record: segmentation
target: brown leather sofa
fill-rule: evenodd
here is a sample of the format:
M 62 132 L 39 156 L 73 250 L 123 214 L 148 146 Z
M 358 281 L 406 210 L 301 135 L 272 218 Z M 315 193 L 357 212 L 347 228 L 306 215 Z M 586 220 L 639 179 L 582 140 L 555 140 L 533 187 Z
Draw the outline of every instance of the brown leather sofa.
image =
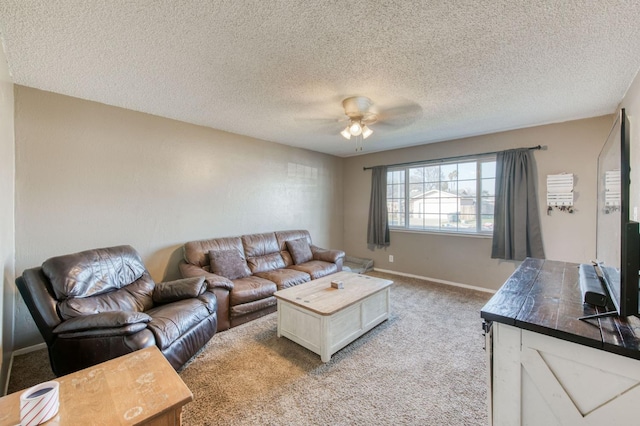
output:
M 25 270 L 22 276 L 16 279 L 16 284 L 48 347 L 50 361 L 53 372 L 59 376 L 156 344 L 176 371 L 210 340 L 217 330 L 217 303 L 215 295 L 208 290 L 203 278 L 184 279 L 162 283 L 154 283 L 138 253 L 130 246 L 118 246 L 80 252 L 48 259 L 39 267 Z
M 308 230 L 293 230 L 202 240 L 189 242 L 184 245 L 184 259 L 179 266 L 183 277 L 204 277 L 218 299 L 218 331 L 222 331 L 276 311 L 276 300 L 273 295 L 275 291 L 325 276 L 342 270 L 345 253 L 340 250 L 326 250 L 313 245 Z

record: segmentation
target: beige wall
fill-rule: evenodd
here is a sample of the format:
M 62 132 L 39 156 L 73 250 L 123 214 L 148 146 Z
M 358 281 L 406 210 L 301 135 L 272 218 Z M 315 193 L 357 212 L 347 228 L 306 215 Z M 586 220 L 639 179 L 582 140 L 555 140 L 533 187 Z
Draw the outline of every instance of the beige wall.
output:
M 544 243 L 547 258 L 585 263 L 595 256 L 595 176 L 597 156 L 613 120 L 608 116 L 513 131 L 342 159 L 28 88 L 16 86 L 16 272 L 37 265 L 50 256 L 96 247 L 128 243 L 139 249 L 155 280 L 175 278 L 180 245 L 187 240 L 278 229 L 307 228 L 319 245 L 345 249 L 349 255 L 373 258 L 378 268 L 496 290 L 520 262 L 490 260 L 491 239 L 431 234 L 392 232 L 392 246 L 386 250 L 369 251 L 365 244 L 371 173 L 361 167 L 545 144 L 548 149 L 535 152 Z M 546 174 L 569 172 L 576 174 L 576 213 L 570 215 L 554 211 L 549 217 L 544 212 Z M 41 341 L 22 301 L 16 305 L 16 349 Z M 631 119 L 633 145 L 638 147 L 640 118 L 634 119 L 640 109 L 640 82 L 638 77 L 623 102 Z M 13 172 L 3 166 L 1 214 L 13 214 Z M 12 216 L 2 227 L 12 235 L 1 240 L 2 255 L 13 252 Z M 0 137 L 3 165 L 13 154 L 13 138 Z M 5 290 L 13 291 L 13 271 L 7 276 L 5 263 Z M 388 254 L 395 255 L 395 263 L 388 263 Z M 12 318 L 5 306 L 4 319 Z M 638 201 L 638 190 L 631 196 Z
M 0 351 L 2 355 L 0 359 L 0 395 L 4 394 L 5 385 L 10 356 L 13 349 L 13 322 L 15 291 L 14 281 L 15 273 L 14 195 L 15 181 L 14 110 L 14 94 L 5 56 L 3 49 L 0 46 L 0 272 L 0 305 L 2 312 L 0 319 Z
M 345 224 L 344 246 L 348 254 L 375 259 L 375 267 L 455 283 L 497 290 L 520 262 L 491 260 L 491 239 L 453 235 L 398 232 L 391 232 L 391 246 L 384 250 L 370 251 L 366 245 L 367 221 L 370 191 L 371 171 L 364 171 L 362 167 L 431 159 L 539 145 L 547 146 L 545 150 L 534 152 L 538 173 L 538 191 L 544 247 L 547 258 L 575 262 L 587 262 L 595 257 L 596 159 L 612 124 L 612 115 L 595 118 L 523 129 L 354 157 L 347 159 L 344 164 Z M 545 209 L 546 193 L 546 175 L 563 172 L 575 173 L 575 214 L 554 211 L 548 216 Z M 388 261 L 389 254 L 394 255 L 394 264 Z
M 39 265 L 49 257 L 86 249 L 121 244 L 130 244 L 139 250 L 154 280 L 176 278 L 181 244 L 190 240 L 287 229 L 308 229 L 315 243 L 323 247 L 342 248 L 342 159 L 335 157 L 206 128 L 24 87 L 16 86 L 16 272 Z M 17 304 L 16 347 L 29 346 L 41 340 L 22 301 Z

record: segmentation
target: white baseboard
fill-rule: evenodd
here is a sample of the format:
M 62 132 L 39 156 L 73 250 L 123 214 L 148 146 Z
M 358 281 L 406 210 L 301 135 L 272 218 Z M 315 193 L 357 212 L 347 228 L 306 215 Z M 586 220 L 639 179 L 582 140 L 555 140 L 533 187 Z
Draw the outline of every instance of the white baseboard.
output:
M 12 356 L 12 357 L 22 355 L 39 350 L 48 348 L 47 347 L 45 342 L 38 344 L 13 351 Z
M 418 279 L 428 281 L 435 282 L 441 284 L 449 285 L 488 293 L 494 294 L 497 290 L 490 289 L 482 287 L 475 286 L 459 283 L 417 275 L 400 272 L 396 271 L 377 268 L 374 267 L 374 271 L 386 273 Z
M 7 394 L 14 358 L 16 356 L 22 355 L 39 350 L 48 348 L 44 342 L 39 344 L 19 349 L 12 352 L 9 362 L 9 366 L 8 366 L 6 383 L 4 384 L 3 395 Z
M 0 396 L 6 396 L 8 391 L 8 387 L 10 378 L 13 361 L 13 354 L 9 359 L 9 364 L 8 366 L 6 380 L 4 384 L 2 393 Z

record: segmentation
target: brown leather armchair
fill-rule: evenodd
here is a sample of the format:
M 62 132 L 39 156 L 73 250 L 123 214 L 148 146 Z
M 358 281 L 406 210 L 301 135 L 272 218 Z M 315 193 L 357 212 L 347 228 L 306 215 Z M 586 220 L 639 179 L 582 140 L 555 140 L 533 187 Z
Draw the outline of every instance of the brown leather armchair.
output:
M 208 288 L 203 278 L 191 278 L 156 284 L 147 271 L 138 253 L 130 246 L 119 246 L 80 252 L 48 259 L 39 267 L 25 270 L 16 280 L 17 286 L 48 348 L 52 371 L 59 376 L 156 344 L 176 371 L 210 340 L 217 330 L 217 298 Z

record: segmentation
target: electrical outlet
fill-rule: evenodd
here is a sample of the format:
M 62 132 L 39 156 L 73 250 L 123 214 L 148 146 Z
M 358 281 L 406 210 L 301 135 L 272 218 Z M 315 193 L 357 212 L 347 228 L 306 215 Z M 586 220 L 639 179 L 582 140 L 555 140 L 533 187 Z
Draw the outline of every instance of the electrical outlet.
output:
M 389 255 L 389 262 L 392 263 L 394 262 L 394 257 L 393 255 Z

